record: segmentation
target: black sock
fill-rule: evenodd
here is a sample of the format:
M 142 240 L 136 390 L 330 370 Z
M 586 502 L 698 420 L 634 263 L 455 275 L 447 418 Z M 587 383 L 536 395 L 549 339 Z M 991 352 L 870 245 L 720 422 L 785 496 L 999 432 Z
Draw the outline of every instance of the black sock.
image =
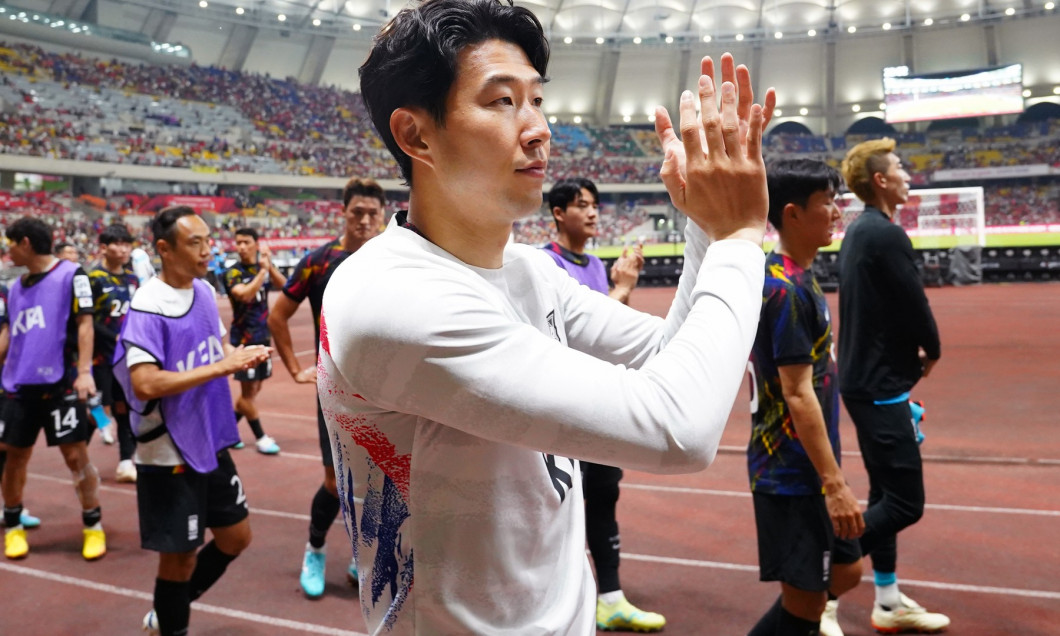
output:
M 99 506 L 89 510 L 82 510 L 82 516 L 84 527 L 89 527 L 93 526 L 101 521 L 101 507 Z
M 216 582 L 224 573 L 228 565 L 237 557 L 223 552 L 216 546 L 215 542 L 211 541 L 198 552 L 196 565 L 189 582 L 189 597 L 190 601 L 196 600 Z
M 793 615 L 781 606 L 780 609 L 779 620 L 776 632 L 777 636 L 818 636 L 820 628 L 820 619 L 814 620 L 807 620 Z
M 243 415 L 243 414 L 238 411 L 234 411 L 235 419 L 237 424 L 242 419 Z
M 261 439 L 265 435 L 261 425 L 260 419 L 248 419 L 248 423 L 256 439 Z
M 23 506 L 20 504 L 13 507 L 4 506 L 3 510 L 5 526 L 8 528 L 13 528 L 21 524 L 21 517 L 23 510 Z
M 189 582 L 172 581 L 156 578 L 154 594 L 154 608 L 160 631 L 161 636 L 186 636 L 188 631 L 190 612 Z
M 782 609 L 781 604 L 781 597 L 778 597 L 774 604 L 767 610 L 748 634 L 748 636 L 774 636 L 777 631 L 777 627 L 779 620 L 779 613 Z
M 828 591 L 827 594 L 827 600 L 829 601 L 833 601 L 838 600 L 838 596 L 837 596 L 830 591 Z
M 6 451 L 0 450 L 0 480 L 2 480 L 2 476 L 4 468 L 6 464 Z
M 328 531 L 336 519 L 340 509 L 340 501 L 322 485 L 318 490 L 313 499 L 311 507 L 311 518 L 309 528 L 309 544 L 316 549 L 321 549 L 324 545 Z

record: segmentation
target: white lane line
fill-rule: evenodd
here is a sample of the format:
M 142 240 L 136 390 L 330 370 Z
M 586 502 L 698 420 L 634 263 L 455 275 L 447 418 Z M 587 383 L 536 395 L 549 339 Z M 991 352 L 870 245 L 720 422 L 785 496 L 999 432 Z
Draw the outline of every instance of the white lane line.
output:
M 310 520 L 310 515 L 265 509 L 250 506 L 250 512 L 257 515 L 276 517 L 307 522 Z M 136 496 L 136 489 L 100 485 L 99 490 L 107 492 L 121 494 L 131 496 Z M 48 475 L 33 473 L 28 475 L 37 479 L 67 484 L 69 480 Z M 341 524 L 341 518 L 337 518 L 335 524 Z
M 1049 510 L 997 507 L 973 506 L 928 503 L 925 508 L 932 509 L 965 512 L 1040 516 L 1051 517 L 1060 517 L 1060 510 Z M 620 487 L 625 488 L 650 491 L 730 497 L 750 498 L 752 494 L 748 491 L 731 491 L 680 487 L 624 483 Z M 866 501 L 860 500 L 861 505 L 867 505 Z
M 904 586 L 915 586 L 961 592 L 979 593 L 1000 596 L 1013 596 L 1054 600 L 1060 600 L 1060 592 L 1051 591 L 976 585 L 931 581 L 914 580 L 902 578 L 900 583 Z M 758 573 L 758 566 L 749 565 L 638 554 L 623 552 L 621 559 L 664 564 L 703 568 Z M 863 577 L 862 582 L 873 582 L 872 577 Z
M 362 633 L 238 610 L 194 601 L 191 606 L 195 611 L 219 615 L 275 627 L 293 630 L 304 633 L 322 634 L 332 636 L 367 636 Z M 89 580 L 35 569 L 13 564 L 0 562 L 0 569 L 24 576 L 30 576 L 45 580 L 135 599 L 151 603 L 153 599 L 153 594 Z

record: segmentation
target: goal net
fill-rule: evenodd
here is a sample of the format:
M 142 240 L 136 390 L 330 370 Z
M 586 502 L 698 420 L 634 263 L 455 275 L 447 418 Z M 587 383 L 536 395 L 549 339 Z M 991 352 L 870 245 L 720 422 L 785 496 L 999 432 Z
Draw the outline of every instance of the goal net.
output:
M 984 191 L 982 187 L 963 187 L 957 188 L 919 189 L 910 191 L 908 201 L 898 208 L 895 220 L 906 230 L 916 248 L 923 249 L 947 248 L 962 245 L 974 245 L 985 246 L 985 218 Z M 846 193 L 836 200 L 843 214 L 836 233 L 840 235 L 861 212 L 865 205 L 851 193 Z

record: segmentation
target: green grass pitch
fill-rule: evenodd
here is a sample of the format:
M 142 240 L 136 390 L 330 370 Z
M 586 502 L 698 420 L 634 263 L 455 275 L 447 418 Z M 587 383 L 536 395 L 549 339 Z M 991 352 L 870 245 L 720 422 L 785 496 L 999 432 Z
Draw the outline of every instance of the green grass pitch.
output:
M 999 248 L 1033 246 L 1060 246 L 1060 233 L 1033 233 L 1031 234 L 996 234 L 986 236 L 987 247 Z M 664 244 L 648 244 L 644 246 L 644 257 L 683 256 L 684 243 L 666 243 Z M 955 246 L 958 242 L 956 237 L 912 237 L 914 248 L 921 249 L 945 249 Z M 608 246 L 589 251 L 599 257 L 605 259 L 617 258 L 623 250 L 624 246 Z M 837 241 L 820 251 L 838 251 L 841 242 Z M 768 250 L 772 248 L 772 242 L 767 242 L 764 247 Z

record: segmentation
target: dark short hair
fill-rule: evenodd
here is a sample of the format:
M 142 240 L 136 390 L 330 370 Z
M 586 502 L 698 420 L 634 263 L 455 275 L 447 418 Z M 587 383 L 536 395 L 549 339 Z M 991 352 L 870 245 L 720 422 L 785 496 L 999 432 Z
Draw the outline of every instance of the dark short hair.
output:
M 771 162 L 767 168 L 767 184 L 769 200 L 768 219 L 777 230 L 781 229 L 783 221 L 783 209 L 789 203 L 804 207 L 813 193 L 830 189 L 838 193 L 842 180 L 837 170 L 820 160 L 804 158 L 798 159 L 781 159 Z
M 380 203 L 381 207 L 385 208 L 386 200 L 384 190 L 375 180 L 368 178 L 361 178 L 353 177 L 345 185 L 343 189 L 343 209 L 345 210 L 354 196 L 361 196 L 371 198 L 376 198 Z
M 456 76 L 458 55 L 464 48 L 494 39 L 509 42 L 521 48 L 539 74 L 545 78 L 549 57 L 549 45 L 540 22 L 531 10 L 496 0 L 429 0 L 420 5 L 403 9 L 376 34 L 369 56 L 359 70 L 360 88 L 367 110 L 378 133 L 397 162 L 407 184 L 412 184 L 412 160 L 398 146 L 390 129 L 390 117 L 395 110 L 406 106 L 425 109 L 439 125 L 444 125 L 446 100 Z
M 248 227 L 240 227 L 234 231 L 235 236 L 247 236 L 257 242 L 259 237 L 257 232 L 255 229 Z
M 577 199 L 583 188 L 589 191 L 593 196 L 597 203 L 599 203 L 599 194 L 596 185 L 590 180 L 586 178 L 572 178 L 559 181 L 553 185 L 548 195 L 548 203 L 550 211 L 555 208 L 565 209 L 569 204 Z
M 151 222 L 151 228 L 155 244 L 162 240 L 166 241 L 168 245 L 172 246 L 175 244 L 176 224 L 179 219 L 186 216 L 192 216 L 196 215 L 195 210 L 187 206 L 170 206 L 159 211 Z
M 51 230 L 45 222 L 37 218 L 26 216 L 17 220 L 9 226 L 6 232 L 7 237 L 14 243 L 18 243 L 24 238 L 28 238 L 30 246 L 36 254 L 41 255 L 51 254 L 53 238 Z
M 65 249 L 69 247 L 77 249 L 75 245 L 69 242 L 63 241 L 54 245 L 54 253 L 57 255 Z
M 133 238 L 127 227 L 124 224 L 116 223 L 108 226 L 100 233 L 99 240 L 100 244 L 107 245 L 120 242 L 129 243 L 133 243 Z

